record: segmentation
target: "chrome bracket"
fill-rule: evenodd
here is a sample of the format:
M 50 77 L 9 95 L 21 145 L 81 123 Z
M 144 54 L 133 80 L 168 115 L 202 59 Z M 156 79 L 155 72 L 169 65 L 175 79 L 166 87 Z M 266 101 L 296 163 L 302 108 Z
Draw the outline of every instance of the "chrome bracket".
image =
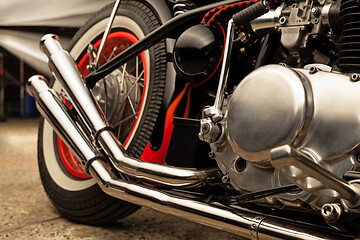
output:
M 303 153 L 296 149 L 288 145 L 284 145 L 271 150 L 270 157 L 271 164 L 282 173 L 284 174 L 286 178 L 306 192 L 317 195 L 345 199 L 347 207 L 356 208 L 360 207 L 360 185 L 350 183 L 340 178 L 313 161 Z
M 120 0 L 116 0 L 112 11 L 106 28 L 103 35 L 102 40 L 101 42 L 94 61 L 91 65 L 90 63 L 90 67 L 95 68 L 97 68 L 99 60 L 106 42 L 106 41 L 111 29 L 111 27 L 115 18 L 116 13 L 118 9 L 120 2 Z
M 221 133 L 221 128 L 215 123 L 210 119 L 208 118 L 206 119 L 201 119 L 200 122 L 200 132 L 198 135 L 200 140 L 210 143 L 212 143 L 214 142 L 220 137 Z
M 89 58 L 89 65 L 86 67 L 90 70 L 96 69 L 95 68 L 94 60 L 96 57 L 95 49 L 94 49 L 92 44 L 89 43 L 88 48 L 87 46 L 87 51 Z

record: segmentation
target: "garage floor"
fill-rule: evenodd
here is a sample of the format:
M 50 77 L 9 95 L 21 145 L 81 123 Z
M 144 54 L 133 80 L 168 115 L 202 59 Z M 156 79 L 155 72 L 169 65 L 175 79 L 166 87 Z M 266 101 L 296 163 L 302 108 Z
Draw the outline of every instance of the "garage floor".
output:
M 175 217 L 156 212 L 149 209 L 143 208 L 131 216 L 121 221 L 108 226 L 90 226 L 77 224 L 62 217 L 51 204 L 43 190 L 38 173 L 36 154 L 37 129 L 38 119 L 9 119 L 5 122 L 0 122 L 0 239 L 124 239 L 137 239 L 141 240 L 160 239 L 172 240 L 179 239 L 190 240 L 197 239 L 201 240 L 238 239 L 239 237 Z

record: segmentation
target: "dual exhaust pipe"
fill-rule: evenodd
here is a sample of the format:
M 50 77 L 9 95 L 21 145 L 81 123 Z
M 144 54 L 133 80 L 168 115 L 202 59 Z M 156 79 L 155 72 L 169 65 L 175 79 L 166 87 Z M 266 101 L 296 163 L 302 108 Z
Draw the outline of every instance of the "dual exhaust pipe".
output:
M 143 181 L 164 186 L 171 187 L 191 188 L 201 186 L 219 180 L 221 174 L 218 169 L 212 170 L 197 171 L 190 169 L 181 169 L 163 165 L 145 162 L 126 156 L 125 151 L 121 144 L 111 131 L 108 123 L 102 113 L 97 103 L 90 92 L 85 86 L 84 80 L 72 58 L 68 52 L 64 51 L 56 35 L 50 34 L 44 36 L 41 40 L 40 47 L 49 59 L 49 64 L 56 78 L 60 83 L 80 117 L 81 125 L 86 127 L 83 129 L 88 138 L 78 136 L 77 141 L 88 142 L 90 137 L 92 141 L 99 145 L 109 158 L 116 169 L 120 172 Z M 90 155 L 86 152 L 92 151 L 91 156 L 100 154 L 94 149 L 88 149 L 79 156 L 81 160 L 86 155 Z M 35 78 L 40 78 L 35 76 L 28 81 L 34 81 Z M 71 141 L 65 137 L 65 141 Z M 89 162 L 90 158 L 84 161 Z
M 109 161 L 116 170 L 124 174 L 152 184 L 174 188 L 193 188 L 219 182 L 221 178 L 221 174 L 218 169 L 202 170 L 186 169 L 146 162 L 127 156 L 121 144 L 109 129 L 109 125 L 102 114 L 100 109 L 90 92 L 86 87 L 81 74 L 68 52 L 64 51 L 56 35 L 45 35 L 41 41 L 41 48 L 49 58 L 49 64 L 55 76 L 70 99 L 79 116 L 80 125 L 76 123 L 70 116 L 67 108 L 59 98 L 57 93 L 48 87 L 46 79 L 41 76 L 33 76 L 28 81 L 27 92 L 36 98 L 37 107 L 42 115 L 51 125 L 80 161 L 86 172 L 92 176 L 104 192 L 116 198 L 177 216 L 252 239 L 338 239 L 338 236 L 316 231 L 307 225 L 296 226 L 285 221 L 255 213 L 245 209 L 231 208 L 218 204 L 213 204 L 181 197 L 143 185 L 128 182 L 118 177 L 108 165 Z M 99 150 L 98 146 L 106 153 L 105 157 Z

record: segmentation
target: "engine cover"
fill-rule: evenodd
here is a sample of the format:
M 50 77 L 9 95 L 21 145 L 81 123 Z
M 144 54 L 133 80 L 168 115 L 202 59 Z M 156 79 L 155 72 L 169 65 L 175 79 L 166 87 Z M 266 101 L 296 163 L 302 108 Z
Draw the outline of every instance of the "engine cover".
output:
M 257 69 L 244 78 L 223 106 L 224 117 L 219 124 L 222 128 L 223 136 L 216 142 L 210 144 L 216 160 L 222 172 L 228 176 L 233 187 L 241 192 L 259 191 L 291 184 L 289 177 L 273 168 L 270 162 L 270 150 L 283 145 L 289 145 L 306 156 L 307 158 L 341 178 L 348 171 L 358 167 L 357 157 L 359 153 L 360 131 L 360 82 L 354 82 L 348 75 L 332 72 L 326 65 L 313 65 L 307 66 L 303 69 L 294 69 L 278 65 L 268 65 Z M 333 197 L 321 195 L 311 194 L 304 191 L 296 193 L 283 194 L 270 198 L 266 198 L 267 203 L 274 203 L 279 201 L 284 205 L 301 207 L 305 202 L 315 209 L 320 209 L 323 204 L 334 201 Z
M 270 150 L 275 147 L 286 144 L 292 144 L 306 124 L 308 116 L 311 115 L 312 109 L 311 103 L 312 95 L 310 85 L 307 78 L 289 68 L 278 65 L 268 65 L 257 70 L 246 76 L 236 89 L 229 104 L 227 123 L 229 141 L 234 151 L 243 158 L 249 161 L 256 162 L 263 162 L 268 160 Z

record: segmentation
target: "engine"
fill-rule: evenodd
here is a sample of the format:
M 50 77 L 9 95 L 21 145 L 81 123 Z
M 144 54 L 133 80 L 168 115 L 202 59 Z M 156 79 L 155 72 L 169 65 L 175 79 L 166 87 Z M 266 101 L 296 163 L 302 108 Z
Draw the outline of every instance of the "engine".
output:
M 359 163 L 360 121 L 360 109 L 359 59 L 357 55 L 360 50 L 359 40 L 354 30 L 360 27 L 360 19 L 351 17 L 360 10 L 354 0 L 344 1 L 318 0 L 314 1 L 286 1 L 282 4 L 272 5 L 273 1 L 259 2 L 241 12 L 236 13 L 227 23 L 221 22 L 226 16 L 217 19 L 223 27 L 227 27 L 222 36 L 218 27 L 209 25 L 210 20 L 204 25 L 194 26 L 183 33 L 176 42 L 174 49 L 173 60 L 178 76 L 190 82 L 191 86 L 200 86 L 213 76 L 219 76 L 217 91 L 210 84 L 205 86 L 215 97 L 213 105 L 203 108 L 199 138 L 210 144 L 211 150 L 209 156 L 215 159 L 224 175 L 223 182 L 227 182 L 241 193 L 257 192 L 294 184 L 302 189 L 296 192 L 284 193 L 263 198 L 257 202 L 278 207 L 283 206 L 319 210 L 327 203 L 337 202 L 341 199 L 351 200 L 351 185 L 348 192 L 342 189 L 349 183 L 343 180 L 346 171 L 357 170 Z M 237 20 L 239 16 L 247 18 L 244 22 Z M 252 18 L 257 10 L 260 17 Z M 223 54 L 214 54 L 221 52 L 218 46 L 223 50 Z
M 360 140 L 360 121 L 359 116 L 360 84 L 355 77 L 333 72 L 327 65 L 309 65 L 302 69 L 295 69 L 279 65 L 267 65 L 256 70 L 247 75 L 236 88 L 229 100 L 224 106 L 224 117 L 220 124 L 223 130 L 222 135 L 217 142 L 210 144 L 216 160 L 222 171 L 228 178 L 231 184 L 240 192 L 254 192 L 291 184 L 288 179 L 301 170 L 295 167 L 289 168 L 287 172 L 282 172 L 271 165 L 272 150 L 280 146 L 290 146 L 303 154 L 314 162 L 342 179 L 344 173 L 352 169 L 357 163 L 357 150 Z M 311 194 L 311 186 L 316 184 L 316 180 L 311 178 L 305 178 L 303 185 L 309 187 L 310 191 L 282 194 L 274 198 L 267 198 L 268 203 L 278 205 L 303 206 L 308 204 L 318 210 L 325 202 L 329 202 L 334 195 L 321 193 L 326 187 L 317 189 Z

